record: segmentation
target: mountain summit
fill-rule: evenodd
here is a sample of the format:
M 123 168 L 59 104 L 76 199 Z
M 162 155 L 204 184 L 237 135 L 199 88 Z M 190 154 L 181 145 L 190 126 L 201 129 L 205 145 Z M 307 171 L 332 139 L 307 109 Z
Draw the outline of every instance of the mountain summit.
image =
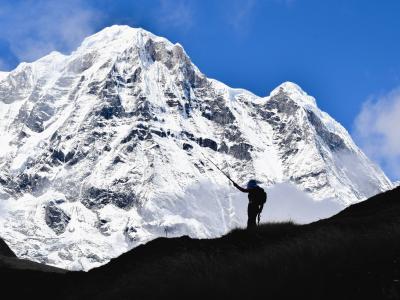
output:
M 0 198 L 9 212 L 0 229 L 0 233 L 18 256 L 69 269 L 91 269 L 136 246 L 159 236 L 179 236 L 183 234 L 201 238 L 220 236 L 233 228 L 244 224 L 243 214 L 238 208 L 233 189 L 228 186 L 226 178 L 203 157 L 210 157 L 239 183 L 255 177 L 267 186 L 289 181 L 317 201 L 326 198 L 346 206 L 390 188 L 392 184 L 378 167 L 372 164 L 354 143 L 347 131 L 327 114 L 318 109 L 315 100 L 294 83 L 286 82 L 274 89 L 268 97 L 259 97 L 243 89 L 234 89 L 207 77 L 193 64 L 181 45 L 172 43 L 147 31 L 126 26 L 112 26 L 86 38 L 78 49 L 69 55 L 54 52 L 32 63 L 21 63 L 14 71 L 0 74 Z

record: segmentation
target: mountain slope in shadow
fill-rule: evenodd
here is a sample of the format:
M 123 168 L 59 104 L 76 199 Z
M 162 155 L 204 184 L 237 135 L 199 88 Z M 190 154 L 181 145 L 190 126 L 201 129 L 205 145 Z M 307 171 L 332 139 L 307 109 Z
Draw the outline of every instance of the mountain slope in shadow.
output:
M 160 238 L 131 250 L 101 267 L 87 272 L 71 272 L 60 274 L 59 269 L 35 270 L 18 270 L 1 266 L 0 273 L 7 275 L 2 281 L 6 290 L 16 283 L 21 287 L 13 290 L 15 297 L 24 295 L 68 299 L 158 299 L 164 297 L 200 299 L 212 298 L 257 299 L 263 298 L 278 299 L 286 298 L 329 299 L 400 299 L 400 187 L 349 207 L 333 217 L 306 225 L 296 225 L 292 223 L 264 224 L 254 231 L 236 230 L 219 239 L 200 240 L 184 237 L 167 239 Z
M 0 256 L 3 257 L 16 257 L 15 253 L 14 253 L 4 241 L 0 239 Z

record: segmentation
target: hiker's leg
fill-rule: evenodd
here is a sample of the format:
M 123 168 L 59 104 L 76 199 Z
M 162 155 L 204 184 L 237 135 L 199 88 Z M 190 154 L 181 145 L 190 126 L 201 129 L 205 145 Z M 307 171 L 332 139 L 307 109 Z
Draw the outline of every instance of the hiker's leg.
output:
M 256 221 L 258 210 L 257 211 L 257 206 L 253 205 L 249 203 L 248 208 L 248 214 L 247 229 L 251 229 L 256 227 Z

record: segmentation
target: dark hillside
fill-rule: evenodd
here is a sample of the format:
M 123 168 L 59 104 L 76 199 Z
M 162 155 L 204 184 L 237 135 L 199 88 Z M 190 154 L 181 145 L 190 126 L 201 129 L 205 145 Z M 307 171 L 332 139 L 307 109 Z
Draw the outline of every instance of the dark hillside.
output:
M 197 240 L 186 237 L 166 239 L 161 238 L 139 247 L 113 260 L 106 265 L 86 273 L 80 272 L 72 272 L 65 274 L 13 270 L 5 281 L 11 284 L 14 279 L 23 288 L 29 280 L 28 288 L 20 289 L 17 293 L 29 293 L 30 296 L 35 295 L 56 297 L 60 299 L 158 299 L 162 298 L 195 299 L 286 299 L 400 299 L 400 187 L 349 207 L 332 218 L 301 226 L 290 223 L 264 224 L 255 231 L 235 230 L 222 238 L 207 240 Z
M 0 256 L 12 257 L 16 257 L 16 255 L 14 253 L 2 239 L 0 239 Z
M 348 217 L 352 219 L 356 218 L 359 220 L 362 218 L 372 218 L 376 220 L 376 222 L 382 221 L 382 219 L 387 220 L 392 218 L 396 219 L 399 217 L 398 212 L 398 207 L 400 204 L 400 187 L 388 191 L 377 195 L 367 200 L 350 206 L 328 220 L 335 220 L 344 219 Z
M 99 290 L 89 286 L 82 294 L 86 296 L 112 298 L 113 296 L 124 297 L 135 295 L 145 298 L 157 298 L 167 294 L 175 297 L 216 298 L 228 298 L 259 299 L 261 295 L 267 298 L 326 298 L 354 299 L 359 298 L 388 299 L 400 297 L 400 198 L 400 189 L 398 188 L 350 207 L 332 218 L 299 227 L 291 223 L 273 224 L 265 224 L 253 232 L 236 230 L 219 239 L 209 240 L 195 240 L 184 237 L 176 239 L 159 239 L 119 257 L 103 267 L 93 270 L 84 276 L 92 282 L 101 283 Z
M 1 299 L 25 299 L 28 297 L 38 297 L 46 299 L 50 298 L 52 293 L 58 290 L 56 288 L 61 286 L 62 280 L 66 276 L 62 276 L 67 272 L 65 270 L 49 266 L 26 260 L 17 258 L 13 252 L 1 238 L 0 240 L 0 283 Z

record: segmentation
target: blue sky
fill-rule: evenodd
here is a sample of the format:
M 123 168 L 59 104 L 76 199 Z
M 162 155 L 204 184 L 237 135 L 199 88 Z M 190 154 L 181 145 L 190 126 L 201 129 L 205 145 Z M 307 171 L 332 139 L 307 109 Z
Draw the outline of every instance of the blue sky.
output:
M 326 0 L 139 0 L 133 1 L 113 0 L 81 1 L 77 0 L 61 1 L 14 1 L 2 0 L 0 6 L 0 70 L 11 70 L 21 61 L 31 61 L 53 50 L 67 53 L 76 48 L 84 37 L 112 24 L 125 24 L 146 29 L 183 45 L 186 51 L 202 72 L 231 86 L 245 88 L 262 97 L 283 81 L 294 81 L 310 94 L 316 97 L 318 105 L 346 127 L 366 153 L 380 164 L 392 179 L 400 177 L 400 138 L 395 129 L 400 126 L 400 1 L 396 0 Z

